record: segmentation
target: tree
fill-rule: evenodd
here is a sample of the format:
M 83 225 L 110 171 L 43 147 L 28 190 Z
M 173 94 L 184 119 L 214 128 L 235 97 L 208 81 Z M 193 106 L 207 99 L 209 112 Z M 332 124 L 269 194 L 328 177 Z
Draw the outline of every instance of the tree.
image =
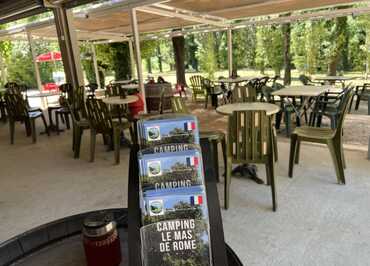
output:
M 185 69 L 185 40 L 184 36 L 174 36 L 176 37 L 172 37 L 173 48 L 175 57 L 176 75 L 177 79 L 177 83 L 186 86 Z
M 291 28 L 290 23 L 287 23 L 282 26 L 282 29 L 284 37 L 284 85 L 289 85 L 291 82 L 291 55 L 290 51 L 291 33 Z
M 196 55 L 197 53 L 198 48 L 198 44 L 194 35 L 192 34 L 193 35 L 186 36 L 185 39 L 185 49 L 186 53 L 185 55 L 187 64 L 187 68 L 191 67 L 193 70 L 198 71 L 198 59 Z
M 203 35 L 202 33 L 200 40 L 201 40 L 201 44 L 200 49 L 198 49 L 197 55 L 201 69 L 207 73 L 209 79 L 214 79 L 214 75 L 216 71 L 217 64 L 216 55 L 214 47 L 214 37 L 213 33 L 204 33 Z
M 346 40 L 347 18 L 348 17 L 339 17 L 335 19 L 335 23 L 332 27 L 331 34 L 331 41 L 332 45 L 330 51 L 329 58 L 328 71 L 328 75 L 335 76 L 336 74 L 338 65 L 340 60 L 340 56 L 341 56 L 345 47 Z
M 276 75 L 280 75 L 280 72 L 283 67 L 284 62 L 283 57 L 283 38 L 281 32 L 281 26 L 262 26 L 257 31 L 257 37 L 256 60 L 256 64 L 259 69 L 263 74 L 266 67 L 271 67 L 274 71 Z

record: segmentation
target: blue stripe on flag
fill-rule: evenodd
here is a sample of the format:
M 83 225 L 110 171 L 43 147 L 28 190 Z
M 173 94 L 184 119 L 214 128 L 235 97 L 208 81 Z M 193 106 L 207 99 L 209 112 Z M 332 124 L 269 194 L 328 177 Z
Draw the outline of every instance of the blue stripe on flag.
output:
M 193 195 L 192 197 L 191 195 L 190 200 L 191 205 L 195 205 L 195 199 Z

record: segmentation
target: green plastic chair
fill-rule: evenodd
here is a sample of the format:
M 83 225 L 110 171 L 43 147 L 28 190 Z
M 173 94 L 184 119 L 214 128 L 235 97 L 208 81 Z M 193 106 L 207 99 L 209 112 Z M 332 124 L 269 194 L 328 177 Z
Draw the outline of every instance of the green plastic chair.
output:
M 250 102 L 254 102 L 258 99 L 257 98 L 256 88 L 249 84 L 245 86 L 235 86 L 232 93 L 232 101 L 233 103 Z
M 96 134 L 102 134 L 103 138 L 108 137 L 113 145 L 115 153 L 115 161 L 118 165 L 120 161 L 120 142 L 121 132 L 126 129 L 130 129 L 131 139 L 133 139 L 132 131 L 130 122 L 119 122 L 113 121 L 108 108 L 106 104 L 100 99 L 92 98 L 88 98 L 86 104 L 90 124 L 91 140 L 90 146 L 91 150 L 90 155 L 90 161 L 93 162 L 95 158 L 95 154 Z
M 78 94 L 76 91 L 74 99 L 78 103 L 75 103 L 74 108 L 67 100 L 67 105 L 72 118 L 73 126 L 73 132 L 72 149 L 74 153 L 74 158 L 76 159 L 80 157 L 80 150 L 83 132 L 91 127 L 88 119 L 87 118 L 85 106 L 84 102 L 80 102 L 78 99 Z
M 171 101 L 172 111 L 175 113 L 179 113 L 188 114 L 190 113 L 187 108 L 182 97 L 173 97 L 172 99 L 171 97 Z
M 273 139 L 270 120 L 265 111 L 236 111 L 229 117 L 228 126 L 227 149 L 227 170 L 225 184 L 225 209 L 228 209 L 229 205 L 232 164 L 237 164 L 258 163 L 265 164 L 266 170 L 267 182 L 271 187 L 273 211 L 276 211 L 277 207 L 274 166 L 274 154 Z
M 10 143 L 14 145 L 15 122 L 20 122 L 25 124 L 27 136 L 33 135 L 32 136 L 33 143 L 36 143 L 37 135 L 36 128 L 36 124 L 35 120 L 41 117 L 44 125 L 46 133 L 49 135 L 48 127 L 43 112 L 38 110 L 32 111 L 28 109 L 27 101 L 23 97 L 21 94 L 15 93 L 10 93 L 6 92 L 4 96 L 9 121 L 10 133 Z
M 190 82 L 192 90 L 192 96 L 194 101 L 197 101 L 198 95 L 205 96 L 206 100 L 208 97 L 207 92 L 205 88 L 204 89 L 204 85 L 203 81 L 204 79 L 201 75 L 190 76 Z
M 225 134 L 221 131 L 200 131 L 200 138 L 206 138 L 214 145 L 211 145 L 212 153 L 214 154 L 214 158 L 218 158 L 217 150 L 217 146 L 219 142 L 220 143 L 222 147 L 224 164 L 225 168 L 227 167 L 226 160 L 226 138 Z M 173 97 L 171 99 L 172 111 L 175 113 L 186 114 L 190 114 L 190 113 L 187 108 L 182 97 Z M 215 167 L 216 169 L 217 179 L 218 177 L 218 160 L 215 161 L 216 165 Z
M 302 141 L 325 144 L 327 145 L 331 154 L 334 164 L 336 172 L 337 178 L 339 184 L 345 184 L 345 180 L 344 169 L 346 167 L 345 162 L 342 142 L 343 130 L 343 125 L 346 113 L 347 113 L 349 108 L 350 102 L 353 96 L 353 92 L 352 89 L 348 89 L 344 96 L 343 103 L 339 112 L 339 116 L 336 129 L 326 128 L 318 128 L 306 126 L 295 129 L 291 136 L 291 142 L 289 164 L 289 177 L 293 177 L 293 171 L 294 163 L 298 165 L 299 161 L 300 145 Z

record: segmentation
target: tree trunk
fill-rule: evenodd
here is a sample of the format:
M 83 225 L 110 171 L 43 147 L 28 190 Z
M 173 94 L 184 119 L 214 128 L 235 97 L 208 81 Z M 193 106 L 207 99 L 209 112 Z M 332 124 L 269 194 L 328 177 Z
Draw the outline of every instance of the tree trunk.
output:
M 177 36 L 172 38 L 173 47 L 174 49 L 175 63 L 176 71 L 177 83 L 186 86 L 185 71 L 185 40 L 184 36 Z
M 291 27 L 290 23 L 285 23 L 282 28 L 284 37 L 284 85 L 290 85 L 291 83 L 291 55 L 290 51 L 291 31 Z
M 149 57 L 146 59 L 147 63 L 148 73 L 152 74 L 150 73 L 152 73 L 152 69 L 151 58 Z
M 336 19 L 336 22 L 335 29 L 332 34 L 332 45 L 334 45 L 334 48 L 332 54 L 331 54 L 329 63 L 328 68 L 328 75 L 333 76 L 335 76 L 337 72 L 337 69 L 339 61 L 345 47 L 345 40 L 346 36 L 345 36 L 347 28 L 347 17 L 340 17 Z
M 162 57 L 161 53 L 160 44 L 158 44 L 157 48 L 158 64 L 160 73 L 164 72 L 163 71 L 162 61 Z

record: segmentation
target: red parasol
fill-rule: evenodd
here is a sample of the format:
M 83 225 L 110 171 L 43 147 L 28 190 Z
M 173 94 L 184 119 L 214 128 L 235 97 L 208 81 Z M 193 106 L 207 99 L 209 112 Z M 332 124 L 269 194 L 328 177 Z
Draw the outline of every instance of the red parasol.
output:
M 36 62 L 43 62 L 58 61 L 62 60 L 61 55 L 61 53 L 59 52 L 53 51 L 55 52 L 50 52 L 43 54 L 37 56 L 36 58 Z

